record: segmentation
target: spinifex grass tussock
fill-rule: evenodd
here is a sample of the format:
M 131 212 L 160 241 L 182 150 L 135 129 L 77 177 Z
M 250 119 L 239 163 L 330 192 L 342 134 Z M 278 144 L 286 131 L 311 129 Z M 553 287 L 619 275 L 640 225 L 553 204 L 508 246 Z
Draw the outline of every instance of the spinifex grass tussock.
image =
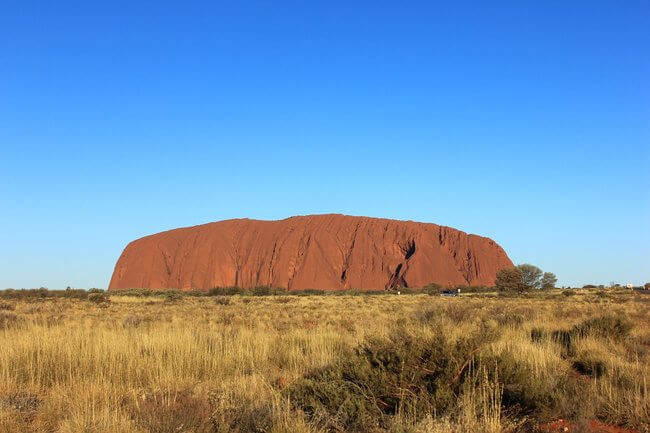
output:
M 593 420 L 647 432 L 650 427 L 650 399 L 647 387 L 650 338 L 648 301 L 643 296 L 624 292 L 601 295 L 585 289 L 567 297 L 558 292 L 505 297 L 474 293 L 450 299 L 426 294 L 361 296 L 357 292 L 324 297 L 320 292 L 296 294 L 261 289 L 240 294 L 220 290 L 211 297 L 168 293 L 151 294 L 139 292 L 118 295 L 72 291 L 3 294 L 0 312 L 0 432 L 275 432 L 321 433 L 329 431 L 453 433 L 458 432 L 534 432 L 539 424 L 561 418 L 586 425 Z

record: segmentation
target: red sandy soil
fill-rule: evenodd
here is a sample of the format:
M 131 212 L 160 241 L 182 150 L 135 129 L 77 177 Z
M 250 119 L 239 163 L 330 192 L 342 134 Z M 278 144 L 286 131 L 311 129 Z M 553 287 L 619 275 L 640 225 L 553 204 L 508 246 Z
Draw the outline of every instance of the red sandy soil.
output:
M 573 423 L 560 419 L 555 421 L 544 424 L 540 426 L 540 431 L 547 433 L 573 432 L 584 431 L 578 429 L 575 423 Z M 592 420 L 587 423 L 586 428 L 586 432 L 591 433 L 640 433 L 634 430 L 625 429 L 620 427 L 604 424 L 598 421 Z
M 159 233 L 136 240 L 127 245 L 117 263 L 108 290 L 140 288 L 189 290 L 234 286 L 244 287 L 267 286 L 286 288 L 290 290 L 315 289 L 339 290 L 343 289 L 382 290 L 397 287 L 421 287 L 431 283 L 446 285 L 493 285 L 497 271 L 513 265 L 504 250 L 491 239 L 465 233 L 455 229 L 428 223 L 329 214 L 325 215 L 299 216 L 277 221 L 241 219 L 228 220 Z

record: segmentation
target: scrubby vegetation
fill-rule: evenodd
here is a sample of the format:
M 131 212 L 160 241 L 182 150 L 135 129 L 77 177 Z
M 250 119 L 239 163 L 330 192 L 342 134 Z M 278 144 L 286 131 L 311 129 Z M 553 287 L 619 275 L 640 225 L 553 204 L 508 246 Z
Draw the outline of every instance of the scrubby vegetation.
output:
M 544 272 L 536 266 L 529 264 L 521 264 L 511 268 L 505 268 L 498 272 L 496 276 L 496 289 L 503 292 L 520 292 L 529 290 L 540 289 L 549 290 L 555 288 L 557 281 L 555 274 L 548 272 Z
M 540 291 L 506 294 L 463 291 L 461 297 L 439 298 L 436 286 L 409 296 L 360 296 L 358 292 L 327 296 L 263 288 L 242 292 L 235 288 L 215 290 L 208 294 L 156 293 L 139 291 L 115 294 L 74 291 L 0 292 L 0 432 L 241 432 L 389 432 L 393 433 L 510 432 L 536 432 L 544 424 L 561 418 L 578 426 L 590 426 L 596 421 L 646 433 L 650 427 L 650 398 L 647 387 L 650 352 L 650 296 L 630 291 L 575 290 L 570 292 Z

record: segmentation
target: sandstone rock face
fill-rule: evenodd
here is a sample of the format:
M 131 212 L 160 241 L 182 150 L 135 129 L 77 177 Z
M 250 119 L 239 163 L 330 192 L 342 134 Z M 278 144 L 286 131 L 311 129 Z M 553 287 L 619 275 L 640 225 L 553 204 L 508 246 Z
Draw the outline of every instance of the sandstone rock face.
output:
M 163 232 L 136 240 L 128 244 L 117 262 L 108 290 L 140 288 L 189 290 L 231 286 L 252 287 L 265 285 L 293 290 L 310 289 L 338 290 L 342 289 L 383 290 L 398 287 L 421 287 L 431 283 L 446 285 L 493 285 L 496 274 L 501 268 L 513 266 L 505 251 L 492 240 L 435 224 L 331 214 L 327 215 L 299 216 L 277 221 L 241 219 L 228 220 Z

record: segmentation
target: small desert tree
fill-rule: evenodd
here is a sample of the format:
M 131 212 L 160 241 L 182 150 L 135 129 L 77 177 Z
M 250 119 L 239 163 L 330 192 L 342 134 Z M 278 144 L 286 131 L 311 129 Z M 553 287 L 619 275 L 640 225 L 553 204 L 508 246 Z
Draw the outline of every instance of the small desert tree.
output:
M 650 282 L 646 282 L 648 283 L 645 283 L 644 287 L 646 290 L 650 290 Z
M 541 288 L 544 289 L 552 289 L 556 287 L 557 279 L 557 278 L 554 273 L 549 272 L 545 272 L 542 277 L 541 280 Z
M 521 270 L 517 266 L 512 268 L 505 268 L 501 270 L 497 273 L 496 278 L 495 284 L 497 289 L 504 292 L 511 291 L 522 291 L 524 288 Z
M 523 284 L 525 289 L 537 289 L 541 287 L 542 270 L 534 265 L 528 264 L 522 264 L 517 266 L 517 267 L 521 273 L 522 279 Z

